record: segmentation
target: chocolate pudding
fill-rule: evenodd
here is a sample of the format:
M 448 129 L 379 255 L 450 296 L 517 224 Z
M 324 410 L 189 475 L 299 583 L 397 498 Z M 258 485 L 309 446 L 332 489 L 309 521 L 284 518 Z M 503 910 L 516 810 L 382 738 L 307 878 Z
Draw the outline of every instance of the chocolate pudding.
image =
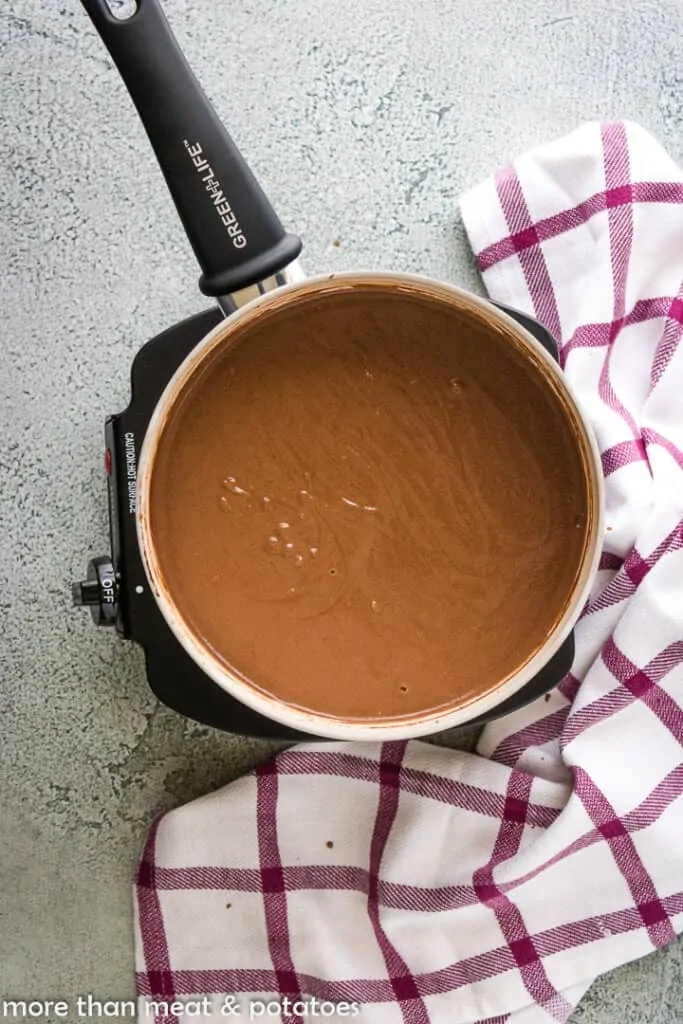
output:
M 462 707 L 514 675 L 540 648 L 564 612 L 585 553 L 590 513 L 588 485 L 573 415 L 539 358 L 523 350 L 513 332 L 487 323 L 483 312 L 469 313 L 398 287 L 369 283 L 264 306 L 261 318 L 236 331 L 231 347 L 219 346 L 184 390 L 162 432 L 151 478 L 149 522 L 165 587 L 195 635 L 238 679 L 289 704 L 343 719 L 405 719 L 433 709 Z

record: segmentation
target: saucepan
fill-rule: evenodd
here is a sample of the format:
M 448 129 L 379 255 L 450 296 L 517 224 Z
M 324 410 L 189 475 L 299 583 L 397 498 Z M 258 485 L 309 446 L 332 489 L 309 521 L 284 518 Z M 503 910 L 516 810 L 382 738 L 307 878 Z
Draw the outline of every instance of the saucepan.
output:
M 131 13 L 117 0 L 81 0 L 126 84 L 145 128 L 201 270 L 200 291 L 218 302 L 226 318 L 195 347 L 171 380 L 156 407 L 142 447 L 137 480 L 137 530 L 142 557 L 151 590 L 168 625 L 187 653 L 215 683 L 248 707 L 301 733 L 338 739 L 371 740 L 422 736 L 491 716 L 548 664 L 571 634 L 590 593 L 597 569 L 603 533 L 603 488 L 600 459 L 591 427 L 558 365 L 528 327 L 533 323 L 453 285 L 414 275 L 380 272 L 339 273 L 306 277 L 300 265 L 301 240 L 285 230 L 256 179 L 212 108 L 179 48 L 158 0 L 138 0 Z M 373 284 L 421 295 L 506 332 L 543 374 L 571 416 L 589 490 L 589 512 L 582 563 L 567 595 L 563 612 L 542 644 L 516 673 L 465 706 L 420 715 L 405 721 L 344 721 L 281 701 L 250 685 L 204 644 L 179 609 L 178 594 L 168 589 L 150 518 L 150 486 L 163 427 L 198 373 L 239 334 L 260 323 L 267 310 L 305 302 L 317 294 L 343 293 Z

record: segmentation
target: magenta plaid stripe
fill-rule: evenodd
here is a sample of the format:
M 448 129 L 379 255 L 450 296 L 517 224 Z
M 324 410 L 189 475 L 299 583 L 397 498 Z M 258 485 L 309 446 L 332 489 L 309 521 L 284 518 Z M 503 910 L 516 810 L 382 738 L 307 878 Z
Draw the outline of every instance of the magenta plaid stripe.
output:
M 647 461 L 647 456 L 643 442 L 639 439 L 620 442 L 602 453 L 601 457 L 604 476 L 608 476 L 619 469 L 634 462 Z
M 561 339 L 561 326 L 552 286 L 543 252 L 525 200 L 520 182 L 514 168 L 509 167 L 496 176 L 497 191 L 502 210 L 513 237 L 523 239 L 517 253 L 534 306 L 534 312 L 539 321 L 546 326 L 555 339 Z
M 672 308 L 676 316 L 680 315 L 670 296 L 662 296 L 656 298 L 636 301 L 632 309 L 619 318 L 598 323 L 590 323 L 579 326 L 568 340 L 562 344 L 562 361 L 565 366 L 569 355 L 573 349 L 603 347 L 608 346 L 623 328 L 636 324 L 651 321 L 664 320 L 671 315 Z
M 683 663 L 683 640 L 670 645 L 658 654 L 644 668 L 639 669 L 621 652 L 611 637 L 605 645 L 602 652 L 603 661 L 619 685 L 614 689 L 604 694 L 591 704 L 583 707 L 574 713 L 568 721 L 563 734 L 563 744 L 567 745 L 583 732 L 605 718 L 616 714 L 637 699 L 641 699 L 672 733 L 683 746 L 683 711 L 669 695 L 658 685 L 668 673 Z
M 662 779 L 643 802 L 634 809 L 623 816 L 623 822 L 631 832 L 650 827 L 656 822 L 659 816 L 677 800 L 681 798 L 683 791 L 683 760 Z
M 651 371 L 651 391 L 655 388 L 664 373 L 679 345 L 683 336 L 683 282 L 678 294 L 671 304 L 667 312 L 667 320 L 663 333 L 656 350 Z
M 402 790 L 479 814 L 483 814 L 496 819 L 501 817 L 505 802 L 504 796 L 484 788 L 457 782 L 436 774 L 403 767 L 400 774 L 400 786 Z M 349 753 L 340 754 L 318 750 L 314 751 L 293 749 L 284 753 L 279 762 L 279 775 L 291 774 L 296 775 L 304 774 L 341 776 L 375 784 L 380 781 L 380 766 L 377 762 Z M 539 827 L 547 827 L 558 813 L 552 808 L 531 804 L 529 810 L 529 823 Z
M 136 877 L 136 890 L 139 914 L 145 925 L 141 935 L 146 967 L 146 984 L 151 994 L 158 995 L 159 999 L 172 1003 L 175 997 L 174 978 L 171 971 L 168 947 L 155 876 L 155 854 L 157 834 L 161 818 L 157 818 L 150 830 Z M 169 1014 L 155 1014 L 155 1024 L 177 1024 L 177 1017 Z
M 253 892 L 261 892 L 261 869 L 243 868 L 228 868 L 206 865 L 196 867 L 172 868 L 155 867 L 154 879 L 156 889 L 169 891 L 191 889 L 204 890 L 229 890 Z M 289 868 L 287 878 L 291 879 L 294 869 Z M 287 883 L 286 888 L 291 887 Z
M 602 571 L 619 571 L 623 565 L 624 559 L 613 553 L 603 551 L 600 558 L 599 569 Z
M 561 709 L 532 722 L 520 730 L 507 736 L 495 749 L 491 756 L 496 760 L 511 767 L 515 766 L 526 749 L 531 746 L 541 746 L 559 737 L 564 726 L 569 709 L 568 705 Z
M 473 886 L 449 886 L 426 888 L 400 883 L 394 883 L 378 878 L 372 895 L 378 906 L 420 912 L 434 912 L 471 905 L 477 901 Z M 228 869 L 217 867 L 157 868 L 155 872 L 155 886 L 158 891 L 209 890 L 259 893 L 261 889 L 261 876 L 250 869 Z M 315 865 L 283 866 L 282 872 L 285 891 L 345 891 L 369 894 L 371 890 L 371 871 L 354 866 L 313 864 Z
M 598 192 L 574 207 L 538 221 L 531 231 L 528 227 L 492 244 L 480 252 L 476 258 L 479 269 L 482 273 L 501 261 L 518 255 L 524 249 L 550 239 L 584 224 L 597 214 L 618 206 L 626 205 L 656 203 L 683 203 L 683 184 L 676 182 L 638 182 L 628 186 L 619 186 Z
M 559 692 L 572 704 L 578 692 L 580 681 L 577 677 L 570 673 L 559 683 L 558 688 Z
M 625 299 L 633 236 L 633 207 L 629 204 L 608 207 L 608 216 L 614 301 L 612 322 L 608 347 L 599 382 L 599 394 L 604 403 L 620 415 L 634 438 L 638 438 L 639 432 L 634 417 L 617 396 L 610 377 L 610 370 L 614 352 L 613 344 L 621 330 L 625 314 Z M 623 125 L 606 124 L 602 130 L 605 174 L 607 186 L 624 186 L 629 180 L 629 159 L 627 139 Z
M 268 944 L 276 980 L 275 992 L 297 999 L 301 997 L 301 991 L 290 949 L 287 903 L 287 899 L 278 842 L 277 802 L 278 790 L 277 762 L 271 762 L 256 768 L 257 790 L 257 804 L 256 809 L 261 881 L 261 889 L 263 896 Z M 283 1024 L 301 1024 L 302 1019 L 299 1015 L 284 1013 Z
M 574 774 L 576 791 L 588 813 L 607 842 L 617 865 L 630 891 L 653 944 L 656 948 L 665 944 L 675 937 L 663 903 L 660 899 L 653 881 L 639 855 L 626 825 L 618 817 L 606 797 L 582 769 L 575 767 Z
M 497 865 L 515 856 L 520 846 L 526 818 L 526 811 L 531 789 L 531 778 L 514 771 L 510 777 L 508 798 L 496 841 L 489 862 L 474 873 L 474 887 L 479 899 L 493 910 L 502 934 L 518 968 L 525 986 L 533 1000 L 543 1006 L 557 1021 L 564 1022 L 572 1009 L 550 983 L 535 945 L 524 924 L 523 918 L 517 907 L 494 882 L 494 870 Z
M 622 820 L 626 829 L 631 832 L 651 827 L 668 807 L 680 798 L 683 786 L 683 764 L 667 776 L 639 806 L 624 816 Z M 600 829 L 596 827 L 572 840 L 561 852 L 551 857 L 540 866 L 517 877 L 514 882 L 500 888 L 503 892 L 513 891 L 520 886 L 540 876 L 547 869 L 568 859 L 575 853 L 602 843 L 604 837 Z
M 397 743 L 388 743 L 383 746 L 380 767 L 380 788 L 378 809 L 371 844 L 368 901 L 368 913 L 387 968 L 390 983 L 406 1024 L 429 1024 L 429 1018 L 415 981 L 405 962 L 392 943 L 382 924 L 378 894 L 378 883 L 384 851 L 390 834 L 398 806 L 400 787 L 399 779 L 405 744 Z
M 683 468 L 683 453 L 667 438 L 656 431 L 645 428 L 643 431 L 643 439 L 646 445 L 656 445 L 662 447 L 672 458 L 680 468 Z
M 683 709 L 675 702 L 671 696 L 658 685 L 671 671 L 683 664 L 683 640 L 671 644 L 656 655 L 648 665 L 640 669 L 620 650 L 611 637 L 604 646 L 602 653 L 603 661 L 612 674 L 634 698 L 639 699 L 648 707 L 671 732 L 679 744 L 683 745 Z
M 647 558 L 643 558 L 636 548 L 632 549 L 619 570 L 604 590 L 589 605 L 584 614 L 589 615 L 627 600 L 633 597 L 638 587 L 648 574 L 666 553 L 672 553 L 683 548 L 683 522 L 673 529 Z

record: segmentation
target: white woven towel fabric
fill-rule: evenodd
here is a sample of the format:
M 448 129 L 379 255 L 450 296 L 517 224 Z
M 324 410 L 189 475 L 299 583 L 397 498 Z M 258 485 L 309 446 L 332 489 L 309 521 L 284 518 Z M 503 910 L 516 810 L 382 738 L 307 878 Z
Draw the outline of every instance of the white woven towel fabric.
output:
M 357 1019 L 364 1024 L 540 1024 L 565 1021 L 595 976 L 667 944 L 683 927 L 683 214 L 683 175 L 654 139 L 634 123 L 588 123 L 568 136 L 531 151 L 468 193 L 461 202 L 464 222 L 489 296 L 536 316 L 560 343 L 562 365 L 596 430 L 606 482 L 607 524 L 598 582 L 575 632 L 577 651 L 571 674 L 548 696 L 485 729 L 475 755 L 419 743 L 299 745 L 227 787 L 161 817 L 150 831 L 135 883 L 137 977 L 141 1019 L 165 1021 Z

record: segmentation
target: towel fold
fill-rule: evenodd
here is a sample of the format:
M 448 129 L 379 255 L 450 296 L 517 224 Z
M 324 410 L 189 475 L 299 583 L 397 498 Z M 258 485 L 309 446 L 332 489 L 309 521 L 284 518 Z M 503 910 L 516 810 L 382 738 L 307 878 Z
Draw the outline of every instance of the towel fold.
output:
M 666 944 L 683 930 L 683 237 L 683 175 L 654 139 L 632 123 L 587 124 L 565 138 L 532 150 L 463 197 L 462 217 L 489 296 L 536 316 L 560 343 L 562 366 L 596 430 L 606 480 L 607 528 L 598 579 L 575 633 L 577 651 L 572 671 L 550 695 L 486 728 L 474 755 L 418 742 L 374 744 L 325 743 L 297 745 L 224 789 L 161 817 L 150 831 L 135 883 L 136 967 L 142 1020 L 174 1021 L 356 1019 L 363 1024 L 540 1024 L 564 1021 L 596 976 Z

